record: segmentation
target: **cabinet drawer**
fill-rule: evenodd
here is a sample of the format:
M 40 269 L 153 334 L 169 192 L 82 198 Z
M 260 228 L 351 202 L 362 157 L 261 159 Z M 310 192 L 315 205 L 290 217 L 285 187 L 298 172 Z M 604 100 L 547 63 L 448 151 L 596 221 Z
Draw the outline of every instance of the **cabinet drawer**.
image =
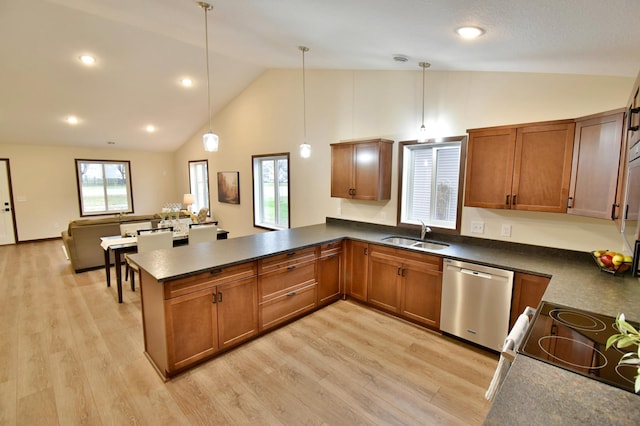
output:
M 260 329 L 261 331 L 301 315 L 306 312 L 315 308 L 317 297 L 317 283 L 312 284 L 280 296 L 273 299 L 261 305 L 259 309 L 260 315 Z
M 316 247 L 308 247 L 310 248 L 292 251 L 260 260 L 258 266 L 258 270 L 260 274 L 277 270 L 285 269 L 295 264 L 315 260 L 316 256 Z
M 209 271 L 186 277 L 170 281 L 164 282 L 164 298 L 168 299 L 212 287 L 224 282 L 234 281 L 256 275 L 257 271 L 257 267 L 256 262 L 249 262 L 223 268 L 219 268 Z
M 323 257 L 339 253 L 343 251 L 343 240 L 336 240 L 338 241 L 333 241 L 325 243 L 320 246 L 320 257 Z
M 285 269 L 273 271 L 259 276 L 259 301 L 263 302 L 273 298 L 284 294 L 303 286 L 316 281 L 316 262 L 314 261 L 298 264 L 291 265 Z

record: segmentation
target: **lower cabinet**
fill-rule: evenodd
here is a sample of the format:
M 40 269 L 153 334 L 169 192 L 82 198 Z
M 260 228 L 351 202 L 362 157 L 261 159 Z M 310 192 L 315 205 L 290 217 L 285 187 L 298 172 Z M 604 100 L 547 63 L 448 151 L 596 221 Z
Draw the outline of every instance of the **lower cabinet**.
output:
M 143 269 L 141 282 L 143 325 L 146 354 L 162 377 L 166 379 L 180 371 L 214 355 L 218 352 L 240 343 L 258 334 L 257 265 L 254 261 L 225 268 L 221 268 L 166 282 L 158 282 Z
M 550 281 L 550 278 L 542 276 L 516 272 L 514 275 L 514 281 L 510 321 L 510 325 L 509 329 L 511 329 L 524 309 L 528 306 L 536 308 L 542 299 L 542 297 Z
M 407 319 L 437 328 L 440 323 L 440 308 L 442 281 L 442 258 L 427 254 L 375 245 L 370 245 L 367 288 L 368 292 L 368 303 L 384 310 L 398 314 Z
M 314 309 L 317 305 L 317 260 L 316 246 L 304 249 L 297 250 L 263 259 L 258 261 L 258 270 L 259 330 L 263 331 L 294 318 Z
M 182 369 L 196 362 L 209 357 L 219 350 L 233 346 L 257 334 L 258 330 L 257 303 L 257 280 L 255 276 L 194 293 L 167 300 L 165 306 L 168 329 L 168 366 L 171 371 Z
M 323 306 L 339 299 L 343 292 L 344 270 L 343 261 L 343 241 L 339 240 L 322 244 L 319 248 L 318 267 L 318 306 Z
M 364 242 L 352 240 L 348 240 L 346 244 L 346 257 L 347 271 L 345 279 L 345 293 L 351 297 L 366 302 L 367 300 L 367 278 L 369 257 L 368 256 L 369 244 Z

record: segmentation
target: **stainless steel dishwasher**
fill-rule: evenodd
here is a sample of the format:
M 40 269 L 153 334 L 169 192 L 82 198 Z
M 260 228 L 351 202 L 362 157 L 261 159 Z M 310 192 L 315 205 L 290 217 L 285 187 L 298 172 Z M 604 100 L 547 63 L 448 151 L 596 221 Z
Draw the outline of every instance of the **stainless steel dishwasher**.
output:
M 448 259 L 444 259 L 444 264 L 441 307 L 441 330 L 452 335 L 459 337 L 496 351 L 501 351 L 505 339 L 508 333 L 513 283 L 513 272 L 485 266 Z

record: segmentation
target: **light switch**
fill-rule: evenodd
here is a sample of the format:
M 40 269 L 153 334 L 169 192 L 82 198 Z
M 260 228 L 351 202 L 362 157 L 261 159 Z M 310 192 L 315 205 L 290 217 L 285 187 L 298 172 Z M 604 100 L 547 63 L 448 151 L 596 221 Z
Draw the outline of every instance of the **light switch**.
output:
M 502 224 L 501 231 L 501 235 L 506 237 L 510 237 L 511 235 L 511 225 L 507 224 Z

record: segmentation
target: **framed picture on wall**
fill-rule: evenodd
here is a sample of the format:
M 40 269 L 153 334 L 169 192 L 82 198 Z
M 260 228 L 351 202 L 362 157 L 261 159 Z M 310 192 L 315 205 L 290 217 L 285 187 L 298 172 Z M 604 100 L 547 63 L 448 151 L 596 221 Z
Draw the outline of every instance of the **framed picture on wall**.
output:
M 218 194 L 218 201 L 223 203 L 236 204 L 240 204 L 239 189 L 239 172 L 217 172 Z

